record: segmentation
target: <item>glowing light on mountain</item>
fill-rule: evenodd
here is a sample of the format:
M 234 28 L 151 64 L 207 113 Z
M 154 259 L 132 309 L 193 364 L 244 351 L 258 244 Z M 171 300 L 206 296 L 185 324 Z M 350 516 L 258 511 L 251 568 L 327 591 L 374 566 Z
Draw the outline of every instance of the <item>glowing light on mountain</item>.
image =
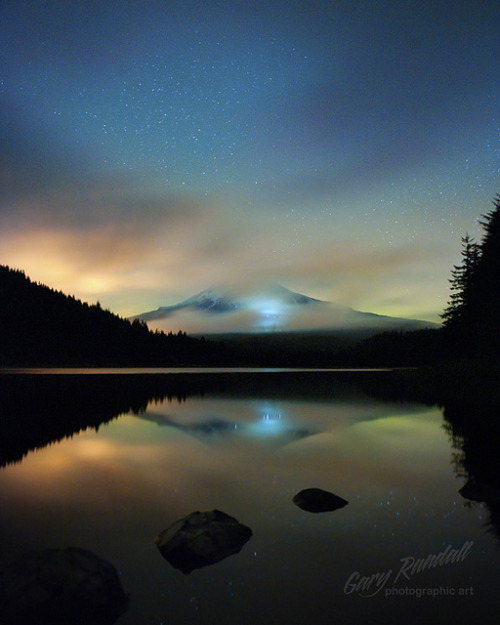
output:
M 251 332 L 258 333 L 329 329 L 343 330 L 347 328 L 354 329 L 372 329 L 375 333 L 403 328 L 419 329 L 430 325 L 428 323 L 401 319 L 393 319 L 355 310 L 343 305 L 315 299 L 277 285 L 258 290 L 245 291 L 242 286 L 234 288 L 212 288 L 204 290 L 195 295 L 172 306 L 165 306 L 133 316 L 146 322 L 150 328 L 175 333 L 181 330 L 192 334 L 247 333 Z
M 257 313 L 257 317 L 255 327 L 261 330 L 269 330 L 276 329 L 285 324 L 288 319 L 290 311 L 290 307 L 283 302 L 276 298 L 258 297 L 251 301 L 250 309 Z

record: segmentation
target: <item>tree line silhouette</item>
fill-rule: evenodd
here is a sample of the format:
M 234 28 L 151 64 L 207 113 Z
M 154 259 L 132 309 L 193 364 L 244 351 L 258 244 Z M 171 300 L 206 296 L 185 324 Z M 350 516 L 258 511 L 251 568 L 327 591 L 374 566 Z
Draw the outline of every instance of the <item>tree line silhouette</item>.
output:
M 357 394 L 358 387 L 378 388 L 379 372 L 336 375 L 331 373 L 314 371 L 300 372 L 276 372 L 270 375 L 263 371 L 249 373 L 245 370 L 213 373 L 145 373 L 125 374 L 121 373 L 95 374 L 62 373 L 39 375 L 20 374 L 12 375 L 0 375 L 0 468 L 8 464 L 21 461 L 26 454 L 90 428 L 97 430 L 104 424 L 124 414 L 140 415 L 145 412 L 150 404 L 163 402 L 182 403 L 190 397 L 216 397 L 261 399 L 307 401 L 328 401 L 334 398 L 350 398 Z
M 500 333 L 499 329 L 500 313 L 500 194 L 493 201 L 494 208 L 480 219 L 480 223 L 484 230 L 483 237 L 479 243 L 467 234 L 462 238 L 461 263 L 453 267 L 450 280 L 452 293 L 447 307 L 442 315 L 443 322 L 444 344 L 451 357 L 459 358 L 471 358 L 494 359 L 500 355 Z
M 403 332 L 387 332 L 363 339 L 348 332 L 302 333 L 274 333 L 217 340 L 191 337 L 182 332 L 175 334 L 149 330 L 146 323 L 136 320 L 131 322 L 103 309 L 98 302 L 92 305 L 32 281 L 21 271 L 0 265 L 0 366 L 147 366 L 152 367 L 197 366 L 311 367 L 418 366 L 441 361 L 472 359 L 490 361 L 500 357 L 500 194 L 493 201 L 494 208 L 480 219 L 485 234 L 479 244 L 467 234 L 462 238 L 461 263 L 451 269 L 451 295 L 447 306 L 442 314 L 443 328 Z
M 182 332 L 176 334 L 150 331 L 145 323 L 138 320 L 131 322 L 103 309 L 98 302 L 92 305 L 32 281 L 21 271 L 0 265 L 0 364 L 6 366 L 177 366 L 206 363 L 218 349 L 207 341 L 190 337 Z
M 103 309 L 98 302 L 92 305 L 30 280 L 24 272 L 0 265 L 0 366 L 22 367 L 51 366 L 88 367 L 171 367 L 176 366 L 277 367 L 311 367 L 315 368 L 375 364 L 403 364 L 412 359 L 416 344 L 422 347 L 423 342 L 412 333 L 388 335 L 378 340 L 364 348 L 352 350 L 363 338 L 359 333 L 348 331 L 331 332 L 275 333 L 225 337 L 221 340 L 190 337 L 183 332 L 175 334 L 149 330 L 146 323 L 136 320 L 131 322 Z M 409 346 L 401 348 L 401 340 L 409 341 Z
M 366 339 L 347 352 L 345 364 L 379 366 L 416 366 L 439 362 L 472 360 L 492 363 L 499 360 L 500 352 L 500 194 L 493 201 L 493 209 L 478 220 L 485 231 L 481 241 L 477 242 L 467 233 L 461 240 L 461 263 L 452 267 L 450 282 L 451 294 L 447 306 L 441 316 L 443 323 L 440 329 L 408 332 L 395 332 L 380 334 Z

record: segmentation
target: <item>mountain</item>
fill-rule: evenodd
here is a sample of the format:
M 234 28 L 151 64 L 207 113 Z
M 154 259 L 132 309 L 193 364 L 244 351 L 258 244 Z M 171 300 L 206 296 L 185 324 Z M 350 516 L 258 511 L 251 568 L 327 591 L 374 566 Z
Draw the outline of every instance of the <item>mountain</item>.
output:
M 385 316 L 357 311 L 349 307 L 313 298 L 290 290 L 280 285 L 272 285 L 266 288 L 244 290 L 235 288 L 231 289 L 221 287 L 206 289 L 189 298 L 171 306 L 160 307 L 156 310 L 142 313 L 131 318 L 146 322 L 150 328 L 175 332 L 182 330 L 192 334 L 210 334 L 280 332 L 311 330 L 363 330 L 365 334 L 368 329 L 374 331 L 369 333 L 397 330 L 415 330 L 437 326 L 428 322 Z
M 363 345 L 363 339 L 388 329 L 413 330 L 429 324 L 366 314 L 304 296 L 280 287 L 252 291 L 211 289 L 172 307 L 165 307 L 150 314 L 149 323 L 173 323 L 188 328 L 188 322 L 196 321 L 201 334 L 208 335 L 209 329 L 218 329 L 211 339 L 190 337 L 183 331 L 170 332 L 152 331 L 139 318 L 126 320 L 102 308 L 99 303 L 92 305 L 32 281 L 21 271 L 0 265 L 0 367 L 77 366 L 165 367 L 174 366 L 328 367 L 337 366 L 386 366 L 389 362 L 409 366 L 423 362 L 423 343 L 429 338 L 431 350 L 427 350 L 426 360 L 432 356 L 439 333 L 430 331 L 401 333 Z M 298 333 L 297 328 L 314 328 Z M 235 334 L 239 324 L 242 329 Z
M 211 315 L 241 312 L 245 310 L 258 310 L 259 306 L 269 307 L 268 314 L 276 313 L 285 307 L 297 305 L 318 304 L 326 304 L 319 300 L 295 293 L 279 285 L 274 285 L 261 291 L 240 292 L 219 288 L 206 289 L 191 297 L 177 304 L 166 307 L 160 307 L 156 310 L 140 314 L 132 318 L 147 321 L 155 321 L 168 318 L 181 311 L 198 311 Z

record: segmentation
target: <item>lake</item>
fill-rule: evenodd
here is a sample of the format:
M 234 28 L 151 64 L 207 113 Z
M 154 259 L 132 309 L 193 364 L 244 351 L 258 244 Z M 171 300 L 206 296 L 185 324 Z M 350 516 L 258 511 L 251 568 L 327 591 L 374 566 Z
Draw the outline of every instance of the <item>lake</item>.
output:
M 475 426 L 470 424 L 471 406 L 423 403 L 397 386 L 392 371 L 201 371 L 67 372 L 17 372 L 0 375 L 2 404 L 0 427 L 0 568 L 31 550 L 73 547 L 87 549 L 113 564 L 130 599 L 127 610 L 116 622 L 121 625 L 238 623 L 244 625 L 410 623 L 497 623 L 499 614 L 500 533 L 497 446 L 489 430 L 476 427 L 482 409 L 474 410 Z M 165 560 L 153 541 L 161 531 L 192 512 L 215 510 L 226 512 L 253 531 L 241 551 L 186 575 Z M 305 488 L 322 488 L 347 500 L 349 504 L 335 511 L 312 513 L 295 506 L 292 497 Z M 463 496 L 458 491 L 472 480 L 477 487 Z

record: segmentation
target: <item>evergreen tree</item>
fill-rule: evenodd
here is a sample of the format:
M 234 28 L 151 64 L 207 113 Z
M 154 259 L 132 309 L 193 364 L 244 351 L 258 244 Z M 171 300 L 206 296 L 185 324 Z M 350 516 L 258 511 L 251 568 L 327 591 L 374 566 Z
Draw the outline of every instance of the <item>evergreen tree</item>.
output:
M 475 317 L 477 337 L 477 346 L 479 354 L 485 356 L 500 355 L 500 194 L 493 201 L 494 208 L 488 213 L 482 216 L 480 223 L 485 231 L 480 245 L 481 255 L 477 269 L 477 274 L 474 281 L 474 300 L 473 304 Z
M 455 327 L 462 326 L 467 323 L 470 315 L 470 308 L 473 297 L 475 276 L 480 257 L 480 249 L 478 245 L 468 233 L 462 239 L 462 261 L 460 265 L 454 265 L 451 271 L 452 277 L 449 281 L 451 285 L 450 289 L 452 292 L 447 307 L 441 316 L 445 327 Z
M 0 265 L 0 366 L 157 366 L 202 365 L 209 361 L 217 363 L 224 351 L 209 341 L 203 342 L 182 332 L 175 336 L 149 330 L 145 322 L 138 320 L 131 322 L 103 309 L 99 302 L 91 305 L 31 281 L 23 272 Z
M 453 356 L 483 358 L 495 358 L 500 356 L 500 194 L 493 201 L 494 208 L 479 221 L 485 232 L 480 244 L 476 244 L 468 235 L 462 238 L 462 264 L 452 268 L 451 288 L 452 292 L 448 306 L 442 314 L 447 342 Z

